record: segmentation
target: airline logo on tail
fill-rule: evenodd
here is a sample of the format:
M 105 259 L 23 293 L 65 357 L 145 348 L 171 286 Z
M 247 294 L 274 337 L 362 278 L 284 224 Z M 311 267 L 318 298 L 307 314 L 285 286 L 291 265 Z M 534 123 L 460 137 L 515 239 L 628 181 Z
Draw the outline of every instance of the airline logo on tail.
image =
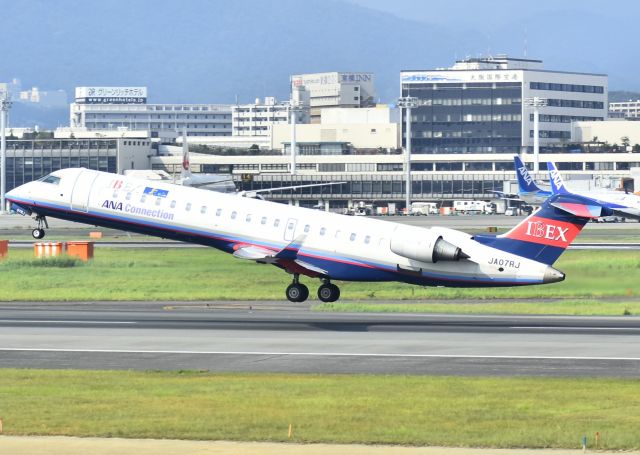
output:
M 551 180 L 556 191 L 560 191 L 564 186 L 564 184 L 561 176 L 557 169 L 555 167 L 550 169 L 550 174 Z
M 533 183 L 533 179 L 528 172 L 528 171 L 524 165 L 521 166 L 517 168 L 519 173 L 528 185 L 530 185 Z
M 567 222 L 551 219 L 539 217 L 533 215 L 531 218 L 518 226 L 506 236 L 508 238 L 563 248 L 567 248 L 579 233 L 582 226 Z

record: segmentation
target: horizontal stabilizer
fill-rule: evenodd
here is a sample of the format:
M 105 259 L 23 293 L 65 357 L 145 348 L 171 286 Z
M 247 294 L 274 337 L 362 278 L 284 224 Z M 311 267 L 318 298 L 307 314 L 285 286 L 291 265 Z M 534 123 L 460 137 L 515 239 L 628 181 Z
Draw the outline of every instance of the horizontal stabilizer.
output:
M 559 209 L 576 216 L 586 218 L 599 218 L 602 214 L 602 206 L 596 205 L 591 205 L 587 204 L 568 201 L 563 201 L 561 198 L 550 204 Z

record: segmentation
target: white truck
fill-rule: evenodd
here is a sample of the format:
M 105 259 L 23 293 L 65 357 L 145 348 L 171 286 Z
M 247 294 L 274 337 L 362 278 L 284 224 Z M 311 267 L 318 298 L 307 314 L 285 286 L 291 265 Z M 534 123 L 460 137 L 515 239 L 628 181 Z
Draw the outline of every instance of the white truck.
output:
M 414 202 L 411 204 L 410 215 L 414 216 L 418 216 L 437 215 L 438 211 L 437 203 L 431 202 Z
M 484 201 L 468 200 L 457 200 L 453 202 L 453 207 L 456 213 L 461 214 L 491 214 L 495 213 L 496 204 Z

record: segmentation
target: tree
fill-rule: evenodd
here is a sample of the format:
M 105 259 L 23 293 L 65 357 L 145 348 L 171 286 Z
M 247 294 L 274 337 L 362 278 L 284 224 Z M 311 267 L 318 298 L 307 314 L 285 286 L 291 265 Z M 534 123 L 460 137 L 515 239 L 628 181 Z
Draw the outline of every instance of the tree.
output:
M 630 145 L 630 140 L 628 136 L 624 136 L 620 138 L 621 140 L 622 145 L 626 148 L 627 147 Z

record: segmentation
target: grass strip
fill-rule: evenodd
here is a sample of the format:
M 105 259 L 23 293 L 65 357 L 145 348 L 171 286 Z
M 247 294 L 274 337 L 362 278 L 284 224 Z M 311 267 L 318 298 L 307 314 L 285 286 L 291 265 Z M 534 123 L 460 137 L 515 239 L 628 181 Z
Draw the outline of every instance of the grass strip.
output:
M 3 284 L 0 288 L 0 301 L 161 300 L 283 300 L 285 288 L 291 277 L 276 267 L 239 260 L 213 249 L 101 248 L 95 251 L 95 258 L 87 264 L 64 259 L 45 261 L 33 258 L 31 250 L 11 249 L 8 260 L 0 262 L 0 274 Z M 635 251 L 569 251 L 562 256 L 556 266 L 568 275 L 564 282 L 549 285 L 477 289 L 421 287 L 394 282 L 380 283 L 340 283 L 343 299 L 365 301 L 400 300 L 487 299 L 561 298 L 566 299 L 603 298 L 622 298 L 632 303 L 640 293 L 640 256 Z M 314 296 L 318 280 L 303 278 Z
M 502 314 L 537 315 L 604 316 L 625 316 L 640 315 L 640 301 L 608 301 L 596 299 L 570 300 L 562 300 L 526 302 L 526 301 L 489 302 L 479 301 L 475 303 L 444 302 L 422 303 L 386 303 L 364 302 L 343 302 L 318 304 L 313 306 L 313 311 L 328 312 L 361 313 L 419 313 Z
M 288 425 L 293 424 L 293 442 L 375 443 L 483 447 L 577 448 L 583 434 L 592 442 L 594 433 L 600 432 L 602 449 L 637 449 L 640 445 L 640 386 L 637 380 L 607 379 L 483 378 L 363 375 L 218 374 L 206 372 L 164 372 L 33 370 L 0 369 L 0 414 L 4 422 L 4 433 L 10 435 L 58 435 L 107 437 L 258 441 L 288 441 Z

